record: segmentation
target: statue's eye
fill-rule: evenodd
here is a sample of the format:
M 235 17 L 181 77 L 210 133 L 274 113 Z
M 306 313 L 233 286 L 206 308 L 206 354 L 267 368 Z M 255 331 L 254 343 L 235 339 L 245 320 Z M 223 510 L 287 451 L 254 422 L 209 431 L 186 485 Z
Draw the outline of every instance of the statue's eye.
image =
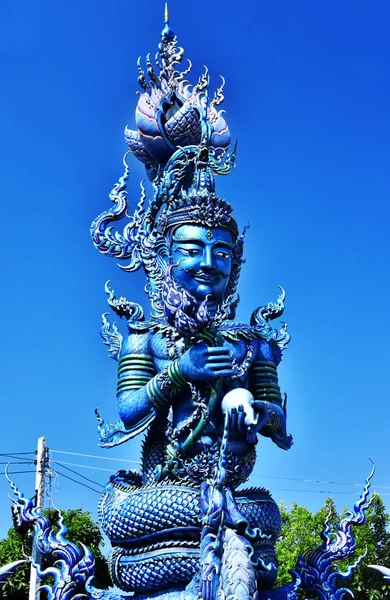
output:
M 192 257 L 197 256 L 201 254 L 201 250 L 196 248 L 189 248 L 179 247 L 178 249 L 181 253 Z
M 231 256 L 231 254 L 227 252 L 220 250 L 219 250 L 214 254 L 218 257 L 226 260 L 230 258 Z

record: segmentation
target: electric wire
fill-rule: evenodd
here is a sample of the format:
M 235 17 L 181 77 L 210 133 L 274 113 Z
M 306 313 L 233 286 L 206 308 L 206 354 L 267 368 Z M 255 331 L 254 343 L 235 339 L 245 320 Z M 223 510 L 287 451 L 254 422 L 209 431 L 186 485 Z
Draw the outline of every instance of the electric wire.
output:
M 75 463 L 64 461 L 57 461 L 57 460 L 53 462 L 55 462 L 58 464 L 65 465 L 69 465 L 78 467 L 91 469 L 101 471 L 112 473 L 112 469 L 107 469 L 90 465 L 87 465 Z
M 258 477 L 277 479 L 292 481 L 299 481 L 305 483 L 318 483 L 330 485 L 343 485 L 357 487 L 361 488 L 365 486 L 365 483 L 357 483 L 341 482 L 300 478 L 266 475 L 263 474 Z M 96 455 L 85 454 L 67 451 L 55 450 L 50 451 L 54 453 L 64 454 L 89 458 L 93 458 L 101 460 L 117 461 L 123 463 L 130 463 L 140 465 L 141 461 L 130 460 L 126 459 L 105 457 Z M 67 464 L 75 466 L 81 466 L 87 468 L 93 468 L 97 470 L 104 470 L 108 472 L 112 472 L 110 469 L 106 469 L 73 463 L 67 462 L 64 461 L 62 464 Z M 390 489 L 390 485 L 384 485 L 376 484 L 372 486 L 376 488 Z
M 305 483 L 312 483 L 332 485 L 341 485 L 364 488 L 365 484 L 311 479 L 278 476 L 261 474 L 259 477 L 267 479 L 275 479 L 283 481 L 295 481 Z M 58 460 L 51 461 L 60 465 L 65 469 L 71 472 L 85 480 L 104 489 L 103 485 L 93 480 L 70 468 L 69 466 L 81 468 L 85 468 L 112 473 L 112 469 Z M 54 453 L 75 456 L 128 463 L 140 465 L 140 461 L 116 458 L 105 457 L 96 455 L 84 454 L 75 452 L 50 449 L 50 453 Z M 328 490 L 318 490 L 279 488 L 271 487 L 273 491 L 297 492 L 325 494 L 337 494 L 360 495 L 356 492 Z M 28 452 L 0 453 L 0 456 L 18 459 L 22 456 L 27 455 L 35 455 L 36 451 Z M 20 460 L 4 462 L 0 462 L 0 464 L 21 465 L 26 464 L 34 464 L 35 462 L 32 458 L 31 460 L 21 461 Z M 378 488 L 386 489 L 390 490 L 390 486 L 378 484 L 376 484 L 371 486 L 374 491 Z M 96 492 L 98 491 L 80 482 L 76 481 L 62 472 L 63 476 Z M 16 474 L 33 473 L 33 470 L 10 471 L 9 474 Z M 382 491 L 381 496 L 390 496 L 390 493 L 383 493 Z
M 366 484 L 351 483 L 320 480 L 308 479 L 297 478 L 287 477 L 268 475 L 263 475 L 263 474 L 258 477 L 267 478 L 278 479 L 283 480 L 298 481 L 306 483 L 318 483 L 332 485 L 344 485 L 356 487 L 364 487 Z M 372 487 L 379 488 L 390 489 L 390 486 L 384 485 L 378 485 L 376 484 Z
M 0 472 L 0 475 L 20 474 L 29 473 L 34 473 L 37 471 L 33 470 L 24 470 L 20 471 L 13 471 L 15 472 L 10 471 L 4 472 Z
M 78 484 L 95 492 L 100 495 L 101 493 L 101 491 L 99 491 L 93 488 L 87 484 L 81 482 L 76 480 L 68 475 L 56 469 L 56 472 L 57 474 L 70 480 L 77 484 Z
M 0 453 L 0 456 L 13 458 L 17 460 L 20 460 L 21 456 L 19 455 L 23 454 L 27 454 L 25 453 L 16 453 L 10 454 L 4 453 Z M 30 454 L 37 454 L 34 452 L 30 452 L 32 453 L 27 453 Z M 31 462 L 34 462 L 34 459 L 31 459 Z
M 76 471 L 75 470 L 68 467 L 65 464 L 61 463 L 62 464 L 62 468 L 64 468 L 69 471 L 73 473 L 87 481 L 96 485 L 104 489 L 104 485 L 89 478 Z M 58 464 L 58 461 L 54 460 L 52 460 L 51 463 L 54 463 Z
M 14 452 L 11 454 L 16 455 L 21 455 L 32 454 L 36 454 L 36 451 L 31 451 L 27 452 Z M 4 453 L 0 453 L 0 456 L 10 456 L 10 454 Z
M 8 465 L 8 464 L 12 465 L 19 464 L 23 465 L 30 464 L 35 464 L 35 461 L 8 461 L 6 462 L 0 462 L 0 464 Z
M 273 491 L 280 491 L 312 493 L 325 494 L 338 494 L 355 495 L 360 496 L 359 492 L 338 491 L 324 490 L 313 490 L 301 489 L 277 488 L 271 487 L 270 489 Z M 69 465 L 88 468 L 93 468 L 97 470 L 112 472 L 111 470 L 96 467 L 92 467 L 87 465 L 82 465 L 60 461 L 53 460 L 53 462 L 59 464 L 64 468 L 74 473 L 92 483 L 101 487 L 104 489 L 103 485 L 97 482 L 86 477 L 74 470 L 64 465 Z M 390 496 L 390 494 L 382 493 L 381 496 Z M 301 481 L 306 481 L 304 480 L 298 480 Z
M 276 488 L 270 487 L 270 491 L 281 491 L 296 492 L 309 493 L 328 494 L 335 495 L 333 494 L 352 495 L 360 496 L 362 495 L 358 492 L 350 492 L 322 490 L 293 489 L 281 488 Z M 384 493 L 380 495 L 383 496 L 390 496 L 390 493 Z
M 64 454 L 85 457 L 90 458 L 94 458 L 104 460 L 124 462 L 140 465 L 141 461 L 137 461 L 125 459 L 110 457 L 106 457 L 94 455 L 77 453 L 75 452 L 56 450 L 50 449 L 51 452 L 54 453 Z

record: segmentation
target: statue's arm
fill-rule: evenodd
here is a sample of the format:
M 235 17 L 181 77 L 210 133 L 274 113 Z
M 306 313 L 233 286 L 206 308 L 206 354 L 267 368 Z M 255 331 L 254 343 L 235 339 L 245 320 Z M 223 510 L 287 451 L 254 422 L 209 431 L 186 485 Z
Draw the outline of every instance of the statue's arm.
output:
M 168 366 L 159 372 L 155 369 L 151 341 L 153 333 L 147 332 L 130 334 L 123 344 L 118 364 L 118 384 L 117 388 L 118 408 L 119 415 L 126 428 L 131 429 L 142 423 L 147 424 L 157 414 L 164 414 L 177 396 L 192 382 L 205 381 L 212 381 L 222 377 L 230 377 L 235 374 L 232 364 L 232 358 L 228 349 L 224 347 L 209 347 L 203 342 L 199 342 L 186 351 L 180 358 L 169 362 Z
M 285 407 L 283 403 L 278 380 L 277 365 L 270 345 L 266 340 L 259 339 L 256 355 L 250 370 L 250 390 L 254 397 L 254 407 L 261 414 L 264 423 L 259 432 L 263 436 L 269 437 L 280 447 L 284 449 L 289 449 L 293 443 L 292 436 L 287 434 L 286 415 Z
M 118 364 L 118 374 L 117 395 L 119 416 L 127 428 L 135 427 L 139 423 L 160 413 L 166 412 L 173 398 L 187 383 L 181 374 L 177 367 L 176 361 L 172 362 L 169 366 L 158 373 L 155 368 L 152 353 L 150 347 L 150 332 L 145 333 L 135 333 L 128 336 L 123 345 Z

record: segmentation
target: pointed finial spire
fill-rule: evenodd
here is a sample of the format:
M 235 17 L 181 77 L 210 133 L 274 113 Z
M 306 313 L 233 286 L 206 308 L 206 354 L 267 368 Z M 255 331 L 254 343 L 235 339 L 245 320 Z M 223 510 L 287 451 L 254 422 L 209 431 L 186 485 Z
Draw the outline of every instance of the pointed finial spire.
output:
M 162 31 L 162 36 L 163 40 L 166 39 L 171 40 L 175 37 L 173 32 L 169 26 L 169 17 L 168 6 L 168 2 L 165 2 L 164 19 L 164 27 Z

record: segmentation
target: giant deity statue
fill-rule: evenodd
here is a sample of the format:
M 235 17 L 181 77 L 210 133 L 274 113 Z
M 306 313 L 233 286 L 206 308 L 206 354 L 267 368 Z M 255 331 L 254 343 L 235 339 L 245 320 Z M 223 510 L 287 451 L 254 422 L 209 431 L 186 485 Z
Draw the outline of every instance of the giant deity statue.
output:
M 229 568 L 229 555 L 240 548 L 240 567 L 259 590 L 270 590 L 277 576 L 275 545 L 281 527 L 278 507 L 266 489 L 237 489 L 250 477 L 255 463 L 258 434 L 266 437 L 286 451 L 293 443 L 286 429 L 286 406 L 279 387 L 277 368 L 289 338 L 284 326 L 279 333 L 268 322 L 283 313 L 284 290 L 276 301 L 254 311 L 250 325 L 235 321 L 236 293 L 243 257 L 245 231 L 241 234 L 229 203 L 215 193 L 215 176 L 232 172 L 236 151 L 229 152 L 230 133 L 219 106 L 223 100 L 223 86 L 210 98 L 207 71 L 193 88 L 185 79 L 191 68 L 184 72 L 177 70 L 184 54 L 166 18 L 157 57 L 158 73 L 147 58 L 147 76 L 139 64 L 139 79 L 142 89 L 136 110 L 137 131 L 125 130 L 129 152 L 144 164 L 155 194 L 147 207 L 145 193 L 132 216 L 126 196 L 127 163 L 125 158 L 125 174 L 110 195 L 115 207 L 103 213 L 91 224 L 92 239 L 100 252 L 129 262 L 123 268 L 129 272 L 144 267 L 152 316 L 146 320 L 141 306 L 116 295 L 107 287 L 111 308 L 127 321 L 128 333 L 125 339 L 104 320 L 102 334 L 118 364 L 117 400 L 120 422 L 106 426 L 100 421 L 101 447 L 113 447 L 146 430 L 142 456 L 142 472 L 122 471 L 112 477 L 98 506 L 101 523 L 113 546 L 109 564 L 114 583 L 124 591 L 150 593 L 170 588 L 185 588 L 198 573 L 202 598 L 217 598 L 221 570 Z M 125 220 L 123 232 L 113 231 L 113 223 Z
M 151 310 L 147 320 L 140 305 L 117 295 L 106 283 L 109 306 L 128 324 L 126 337 L 103 316 L 101 334 L 112 358 L 118 362 L 117 399 L 119 422 L 106 424 L 97 412 L 101 447 L 111 448 L 145 432 L 140 471 L 122 470 L 111 476 L 99 503 L 99 520 L 112 545 L 109 563 L 113 584 L 138 600 L 298 600 L 300 589 L 310 590 L 321 600 L 344 600 L 351 594 L 337 583 L 350 577 L 361 558 L 343 572 L 334 568 L 334 561 L 348 558 L 356 549 L 351 526 L 364 524 L 370 477 L 360 499 L 333 532 L 327 520 L 322 535 L 322 545 L 299 558 L 290 584 L 275 587 L 278 565 L 275 547 L 281 528 L 280 510 L 265 488 L 242 488 L 254 469 L 258 436 L 265 437 L 285 451 L 293 444 L 286 425 L 286 396 L 282 398 L 277 369 L 290 338 L 284 324 L 278 332 L 269 322 L 283 314 L 285 296 L 283 288 L 277 300 L 254 310 L 249 324 L 236 321 L 237 289 L 243 257 L 245 229 L 241 234 L 229 203 L 215 192 L 215 176 L 230 174 L 235 164 L 235 149 L 229 152 L 230 133 L 222 111 L 223 85 L 210 97 L 207 69 L 193 88 L 186 79 L 192 67 L 179 71 L 183 54 L 166 16 L 155 67 L 147 56 L 147 74 L 138 63 L 141 91 L 136 110 L 136 130 L 124 130 L 129 150 L 124 158 L 125 172 L 109 196 L 114 205 L 95 219 L 90 231 L 97 250 L 124 262 L 124 271 L 144 269 Z M 53 565 L 43 569 L 36 565 L 49 600 L 119 600 L 122 596 L 94 588 L 94 558 L 89 549 L 68 541 L 62 518 L 57 530 L 11 482 L 21 520 L 33 526 L 35 549 Z M 127 200 L 128 154 L 143 162 L 154 192 L 149 203 L 144 189 L 135 210 Z M 20 562 L 0 568 L 0 586 Z

